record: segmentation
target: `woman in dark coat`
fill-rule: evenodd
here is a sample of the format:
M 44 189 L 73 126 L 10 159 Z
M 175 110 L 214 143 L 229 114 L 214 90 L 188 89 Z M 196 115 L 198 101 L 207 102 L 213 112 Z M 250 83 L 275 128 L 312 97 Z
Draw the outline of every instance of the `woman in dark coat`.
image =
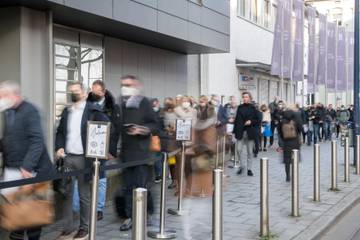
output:
M 280 130 L 280 134 L 283 140 L 284 147 L 283 148 L 283 159 L 285 166 L 286 177 L 286 181 L 289 182 L 290 180 L 290 169 L 292 154 L 292 150 L 296 149 L 300 150 L 301 142 L 301 134 L 303 130 L 302 124 L 301 115 L 297 108 L 293 107 L 290 107 L 284 111 L 283 114 L 283 121 L 281 121 L 279 129 Z M 283 133 L 285 124 L 289 124 L 291 121 L 294 126 L 296 131 L 296 136 L 290 138 L 286 137 L 287 133 Z

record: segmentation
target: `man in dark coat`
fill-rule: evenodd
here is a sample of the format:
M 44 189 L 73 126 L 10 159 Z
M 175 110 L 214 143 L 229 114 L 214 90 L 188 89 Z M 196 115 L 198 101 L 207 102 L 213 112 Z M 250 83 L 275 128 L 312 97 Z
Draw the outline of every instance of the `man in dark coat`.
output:
M 157 132 L 158 125 L 155 113 L 149 100 L 140 94 L 141 90 L 141 85 L 139 81 L 135 76 L 128 75 L 121 78 L 121 83 L 122 103 L 121 103 L 123 118 L 123 123 L 124 131 L 122 131 L 122 147 L 121 158 L 124 162 L 133 161 L 138 161 L 150 159 L 151 155 L 150 150 L 151 134 Z M 136 188 L 148 188 L 148 183 L 149 179 L 148 172 L 148 168 L 147 164 L 125 169 L 122 175 L 124 180 L 126 205 L 125 210 L 127 219 L 124 221 L 120 227 L 120 231 L 126 231 L 132 228 L 132 222 L 131 218 L 132 214 L 132 191 Z M 151 196 L 148 190 L 148 212 L 152 212 Z
M 4 113 L 4 129 L 3 136 L 1 140 L 1 150 L 3 154 L 4 166 L 3 181 L 8 181 L 37 176 L 51 175 L 53 167 L 44 142 L 44 138 L 42 129 L 40 115 L 36 107 L 22 98 L 20 92 L 20 87 L 16 83 L 8 82 L 3 82 L 0 86 L 0 111 Z M 23 239 L 26 233 L 29 239 L 38 240 L 41 234 L 41 227 L 37 227 L 30 230 L 17 231 L 10 233 L 10 239 Z M 7 194 L 15 191 L 19 188 L 9 188 L 0 190 L 2 194 Z
M 104 82 L 100 80 L 95 80 L 92 85 L 91 91 L 88 95 L 87 101 L 97 106 L 106 114 L 109 119 L 111 123 L 111 130 L 109 146 L 109 161 L 117 156 L 117 150 L 121 128 L 121 111 L 120 106 L 116 104 L 113 96 L 109 90 L 107 90 Z M 103 210 L 105 207 L 106 198 L 107 180 L 105 174 L 104 177 L 99 180 L 99 188 L 97 208 L 97 216 L 98 220 L 103 220 Z
M 261 123 L 258 112 L 253 104 L 251 104 L 251 94 L 248 92 L 244 92 L 242 95 L 243 103 L 238 107 L 237 112 L 235 119 L 233 132 L 237 141 L 237 155 L 240 160 L 240 167 L 237 174 L 241 174 L 245 166 L 245 162 L 243 157 L 241 156 L 242 152 L 243 146 L 246 146 L 247 150 L 247 172 L 248 176 L 253 176 L 252 167 L 252 151 L 254 147 L 254 141 L 258 132 L 258 127 Z
M 109 121 L 108 117 L 94 104 L 86 101 L 86 92 L 83 87 L 82 83 L 77 82 L 69 85 L 68 90 L 71 94 L 72 106 L 65 108 L 61 115 L 61 119 L 56 133 L 55 148 L 57 157 L 65 158 L 64 165 L 72 170 L 78 170 L 87 169 L 92 167 L 92 160 L 85 158 L 87 131 L 87 121 Z M 89 227 L 90 201 L 91 199 L 91 188 L 90 183 L 91 175 L 89 174 L 83 176 L 81 175 L 77 177 L 80 200 L 80 225 L 78 231 L 74 237 L 74 239 L 86 239 L 88 235 Z M 65 198 L 64 209 L 65 226 L 60 238 L 65 238 L 72 235 L 73 231 L 73 215 L 72 208 L 73 192 L 72 189 L 68 192 L 69 197 Z

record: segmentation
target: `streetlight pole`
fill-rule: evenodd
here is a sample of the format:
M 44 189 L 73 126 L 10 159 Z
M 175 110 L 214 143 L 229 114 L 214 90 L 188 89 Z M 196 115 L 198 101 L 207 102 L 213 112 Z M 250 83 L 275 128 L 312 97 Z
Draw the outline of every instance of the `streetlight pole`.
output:
M 360 71 L 359 73 L 360 58 L 359 60 L 360 54 L 360 34 L 359 36 L 360 18 L 359 13 L 360 9 L 360 5 L 359 0 L 354 0 L 355 4 L 354 19 L 354 41 L 355 39 L 354 46 L 354 126 L 355 130 L 354 132 L 355 136 L 360 134 L 360 88 L 359 77 Z M 355 154 L 356 152 L 356 145 L 355 143 L 354 152 Z

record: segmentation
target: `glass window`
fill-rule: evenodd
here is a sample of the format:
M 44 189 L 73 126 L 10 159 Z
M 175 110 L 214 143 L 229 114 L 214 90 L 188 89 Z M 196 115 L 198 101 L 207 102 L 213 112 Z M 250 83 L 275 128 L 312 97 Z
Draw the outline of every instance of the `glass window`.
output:
M 271 4 L 270 0 L 264 0 L 264 27 L 269 28 L 270 28 L 271 22 L 270 24 L 271 20 Z
M 70 82 L 79 81 L 83 83 L 85 88 L 88 89 L 95 80 L 103 80 L 103 49 L 94 49 L 87 47 L 71 46 L 66 44 L 56 43 L 54 47 L 54 52 L 55 74 L 54 78 L 55 84 L 55 120 L 59 120 L 63 108 L 71 103 L 69 101 L 70 97 L 67 91 L 67 87 Z
M 238 15 L 242 17 L 246 17 L 246 4 L 247 0 L 239 0 L 238 3 Z

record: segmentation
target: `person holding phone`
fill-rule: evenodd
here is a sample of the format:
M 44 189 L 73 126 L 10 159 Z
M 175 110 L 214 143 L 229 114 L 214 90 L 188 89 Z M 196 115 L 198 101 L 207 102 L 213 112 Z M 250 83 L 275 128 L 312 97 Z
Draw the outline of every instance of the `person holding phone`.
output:
M 150 146 L 151 134 L 156 133 L 158 126 L 156 115 L 150 102 L 147 98 L 141 95 L 141 91 L 142 85 L 136 76 L 128 75 L 121 78 L 121 106 L 123 118 L 123 123 L 124 131 L 122 131 L 122 147 L 121 158 L 123 162 L 136 161 L 140 161 L 150 159 Z M 120 231 L 126 231 L 132 228 L 132 191 L 136 188 L 148 188 L 149 176 L 148 164 L 145 164 L 125 169 L 122 175 L 125 188 L 125 208 L 126 218 L 120 226 Z M 148 213 L 152 214 L 153 210 L 151 193 L 148 189 Z

